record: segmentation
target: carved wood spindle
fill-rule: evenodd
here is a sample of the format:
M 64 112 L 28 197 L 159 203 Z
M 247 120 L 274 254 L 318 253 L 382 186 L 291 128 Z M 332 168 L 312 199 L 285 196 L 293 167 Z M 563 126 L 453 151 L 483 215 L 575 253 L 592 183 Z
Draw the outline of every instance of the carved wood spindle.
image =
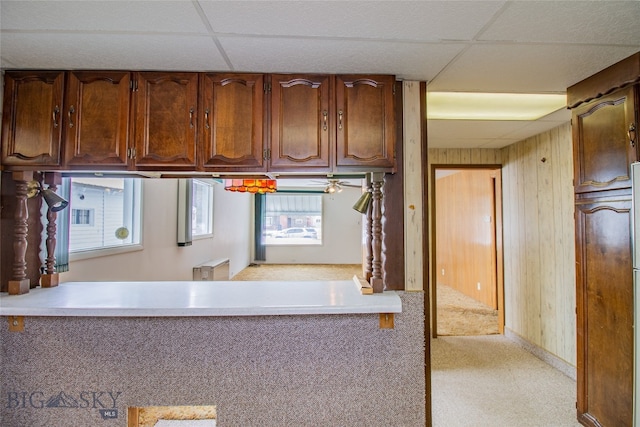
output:
M 374 172 L 372 182 L 372 210 L 371 214 L 372 218 L 372 250 L 373 254 L 372 267 L 372 275 L 370 282 L 374 293 L 379 293 L 384 291 L 384 285 L 382 275 L 382 262 L 381 258 L 382 238 L 382 227 L 381 223 L 382 215 L 382 177 Z
M 59 278 L 58 274 L 55 270 L 55 256 L 57 225 L 57 212 L 53 212 L 50 207 L 47 210 L 46 244 L 47 256 L 45 262 L 45 273 L 41 277 L 41 286 L 44 288 L 57 286 L 59 282 Z M 61 175 L 58 173 L 50 173 L 45 176 L 45 181 L 48 185 L 48 188 L 54 192 L 57 192 L 57 187 L 61 182 Z
M 14 258 L 12 269 L 12 279 L 8 283 L 8 293 L 11 295 L 17 295 L 29 292 L 30 282 L 27 278 L 26 271 L 26 261 L 27 243 L 28 227 L 27 186 L 28 182 L 32 180 L 33 176 L 32 172 L 16 172 L 13 176 L 16 187 L 16 207 L 14 217 L 15 222 L 14 227 L 14 240 L 13 244 Z
M 373 251 L 372 246 L 372 213 L 371 204 L 370 204 L 364 217 L 365 223 L 365 262 L 363 267 L 364 279 L 370 281 L 372 274 Z M 372 187 L 371 182 L 367 180 L 367 191 L 372 193 Z
M 48 274 L 53 274 L 55 271 L 55 256 L 56 238 L 57 226 L 56 221 L 57 217 L 57 213 L 48 208 L 47 213 L 47 223 L 46 232 L 47 236 L 46 239 L 46 243 L 47 255 L 45 265 L 45 272 Z M 49 188 L 55 192 L 57 187 L 51 185 Z

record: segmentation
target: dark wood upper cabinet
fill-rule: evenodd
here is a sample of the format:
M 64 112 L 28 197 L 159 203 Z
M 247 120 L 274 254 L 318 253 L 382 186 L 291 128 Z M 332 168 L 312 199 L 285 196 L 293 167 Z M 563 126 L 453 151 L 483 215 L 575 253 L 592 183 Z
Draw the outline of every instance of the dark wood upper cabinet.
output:
M 198 117 L 198 73 L 140 72 L 134 74 L 134 100 L 135 104 L 134 125 L 135 130 L 134 145 L 135 151 L 133 155 L 136 169 L 145 170 L 196 170 L 196 156 Z
M 65 73 L 54 71 L 35 71 L 31 72 L 7 71 L 5 75 L 5 87 L 3 105 L 2 146 L 2 164 L 7 166 L 28 167 L 44 166 L 55 170 L 61 163 L 61 150 L 63 102 L 63 92 Z
M 203 169 L 225 171 L 263 171 L 267 168 L 264 156 L 265 136 L 263 132 L 264 126 L 264 76 L 260 74 L 226 74 L 209 73 L 201 75 L 200 91 L 202 102 L 200 108 Z
M 396 127 L 395 123 L 394 92 L 395 80 L 393 76 L 362 76 L 354 75 L 344 76 L 338 75 L 336 81 L 337 149 L 336 164 L 337 168 L 382 168 L 395 171 L 395 137 Z
M 637 86 L 630 86 L 582 105 L 572 111 L 572 119 L 575 173 L 575 191 L 579 193 L 631 187 L 630 172 L 630 164 L 638 159 L 638 145 L 636 127 L 636 96 Z
M 327 75 L 272 75 L 271 80 L 271 134 L 269 158 L 269 170 L 295 170 L 299 168 L 308 171 L 329 172 L 332 166 L 331 157 L 331 144 L 334 139 L 332 135 L 334 131 L 331 107 L 331 77 Z
M 107 169 L 126 169 L 128 165 L 128 157 L 127 153 L 129 132 L 131 81 L 130 72 L 103 72 L 76 71 L 68 73 L 65 103 L 65 113 L 63 117 L 65 125 L 65 165 L 71 168 L 90 166 L 97 166 Z
M 214 173 L 239 172 L 257 173 L 276 172 L 330 173 L 372 171 L 395 172 L 395 135 L 397 130 L 395 115 L 394 76 L 278 74 L 108 71 L 6 71 L 3 118 L 2 165 L 10 169 L 56 170 L 207 171 Z

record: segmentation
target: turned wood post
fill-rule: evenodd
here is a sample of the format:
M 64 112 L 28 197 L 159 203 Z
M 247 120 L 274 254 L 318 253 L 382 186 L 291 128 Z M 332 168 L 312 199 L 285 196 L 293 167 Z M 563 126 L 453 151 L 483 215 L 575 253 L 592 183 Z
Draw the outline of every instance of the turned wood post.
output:
M 384 288 L 382 273 L 382 261 L 381 257 L 382 249 L 382 227 L 381 223 L 382 217 L 382 193 L 381 189 L 383 184 L 383 173 L 372 173 L 372 207 L 371 211 L 372 235 L 372 275 L 370 282 L 374 293 L 378 293 L 383 292 Z
M 369 282 L 372 276 L 372 263 L 373 259 L 372 238 L 372 214 L 371 203 L 369 206 L 364 216 L 365 226 L 365 262 L 363 266 L 364 279 Z M 370 180 L 367 175 L 366 189 L 367 193 L 372 191 L 372 185 Z
M 13 172 L 13 177 L 16 187 L 16 205 L 14 217 L 15 222 L 14 227 L 14 239 L 13 243 L 14 257 L 12 268 L 12 278 L 8 283 L 8 293 L 11 295 L 17 295 L 29 292 L 30 282 L 26 275 L 26 263 L 27 241 L 28 230 L 27 183 L 33 180 L 33 172 L 29 171 Z
M 47 210 L 46 244 L 47 256 L 45 262 L 45 273 L 41 277 L 41 286 L 44 288 L 57 286 L 59 283 L 59 276 L 55 269 L 55 250 L 56 246 L 57 218 L 57 212 L 52 211 L 52 210 L 49 206 Z M 46 173 L 44 179 L 50 190 L 56 193 L 58 185 L 60 185 L 62 181 L 61 174 L 57 173 Z

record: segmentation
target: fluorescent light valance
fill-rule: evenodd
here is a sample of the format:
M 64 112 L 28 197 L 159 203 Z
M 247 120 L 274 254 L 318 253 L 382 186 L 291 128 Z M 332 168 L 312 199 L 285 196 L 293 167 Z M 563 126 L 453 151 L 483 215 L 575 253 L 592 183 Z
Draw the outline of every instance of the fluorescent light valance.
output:
M 427 97 L 427 118 L 441 120 L 512 120 L 517 121 L 536 120 L 566 106 L 566 94 L 532 94 L 498 93 L 450 92 L 428 92 Z

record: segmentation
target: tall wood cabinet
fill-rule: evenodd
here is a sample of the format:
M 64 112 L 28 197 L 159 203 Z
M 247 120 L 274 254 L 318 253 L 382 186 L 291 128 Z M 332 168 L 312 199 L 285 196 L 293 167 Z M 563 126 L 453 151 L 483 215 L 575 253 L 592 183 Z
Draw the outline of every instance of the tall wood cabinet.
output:
M 638 160 L 638 148 L 629 131 L 638 124 L 638 83 L 640 79 L 640 53 L 623 61 L 571 87 L 567 90 L 569 106 L 572 110 L 576 231 L 576 301 L 577 323 L 577 416 L 581 424 L 588 426 L 613 426 L 632 425 L 633 409 L 633 371 L 634 349 L 633 326 L 633 288 L 631 236 L 631 191 L 630 164 Z

